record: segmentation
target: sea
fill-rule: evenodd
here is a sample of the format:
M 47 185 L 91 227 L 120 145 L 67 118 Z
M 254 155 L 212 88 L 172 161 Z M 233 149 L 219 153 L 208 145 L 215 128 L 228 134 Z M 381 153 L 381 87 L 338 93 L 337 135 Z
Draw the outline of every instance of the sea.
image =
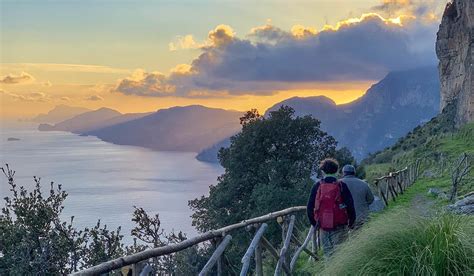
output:
M 204 163 L 195 159 L 196 152 L 161 152 L 138 147 L 111 144 L 90 136 L 82 136 L 66 132 L 41 132 L 36 129 L 36 125 L 23 124 L 14 126 L 1 126 L 0 131 L 0 166 L 7 164 L 16 171 L 15 178 L 17 185 L 31 190 L 34 186 L 33 176 L 41 178 L 42 193 L 48 193 L 51 182 L 62 187 L 68 194 L 62 216 L 62 220 L 68 220 L 74 215 L 74 226 L 80 229 L 94 226 L 99 219 L 102 224 L 106 224 L 108 229 L 114 229 L 121 226 L 125 244 L 133 242 L 129 232 L 134 226 L 132 218 L 134 206 L 141 207 L 151 214 L 159 214 L 161 225 L 165 232 L 182 231 L 189 237 L 196 235 L 197 231 L 192 225 L 191 217 L 192 211 L 188 206 L 188 201 L 208 194 L 209 186 L 217 184 L 217 177 L 223 173 L 223 168 L 216 164 Z M 4 206 L 4 197 L 12 195 L 6 178 L 2 175 L 0 179 L 0 207 Z

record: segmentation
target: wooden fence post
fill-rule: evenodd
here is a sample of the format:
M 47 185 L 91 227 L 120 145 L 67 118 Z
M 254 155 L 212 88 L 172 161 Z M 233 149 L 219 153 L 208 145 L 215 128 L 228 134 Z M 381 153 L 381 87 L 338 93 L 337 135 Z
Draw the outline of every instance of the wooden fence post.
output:
M 255 250 L 255 254 L 256 272 L 256 276 L 263 276 L 263 272 L 262 255 L 262 247 L 260 242 L 259 242 L 256 247 Z
M 392 197 L 394 201 L 397 196 L 398 198 L 398 194 L 396 190 L 395 184 L 395 180 L 394 176 L 390 176 L 390 179 L 389 177 L 388 182 L 391 188 L 392 192 Z
M 399 173 L 398 175 L 397 173 L 396 181 L 399 188 L 401 194 L 405 193 L 404 192 L 404 190 L 401 180 L 401 173 Z
M 253 238 L 251 243 L 243 257 L 241 262 L 243 263 L 242 268 L 239 276 L 243 276 L 247 275 L 247 274 L 250 264 L 251 259 L 258 245 L 259 244 L 264 232 L 268 226 L 266 223 L 263 223 L 258 230 Z
M 388 200 L 386 196 L 385 197 L 385 192 L 382 190 L 381 185 L 382 183 L 381 182 L 385 180 L 376 180 L 375 185 L 376 183 L 377 189 L 378 187 L 379 194 L 382 198 L 385 204 L 385 206 L 388 206 Z
M 147 276 L 151 273 L 153 273 L 153 270 L 150 264 L 146 264 L 141 271 L 139 275 L 140 276 Z
M 268 240 L 264 237 L 262 237 L 261 243 L 276 260 L 278 261 L 280 256 L 278 252 Z M 282 266 L 284 271 L 288 274 L 292 273 L 291 272 L 289 268 L 286 264 L 283 264 Z
M 283 264 L 287 264 L 287 251 L 288 251 L 292 233 L 295 221 L 295 217 L 296 216 L 292 215 L 286 232 L 286 237 L 284 241 L 283 246 L 280 252 L 280 256 L 275 271 L 274 276 L 278 276 L 281 275 L 281 269 Z M 290 272 L 291 274 L 291 270 L 290 268 Z
M 220 256 L 217 261 L 217 276 L 222 276 L 223 274 L 223 256 Z
M 230 235 L 226 235 L 225 237 L 216 249 L 212 255 L 199 274 L 199 276 L 203 276 L 207 275 L 221 256 L 223 253 L 225 249 L 230 242 L 232 238 L 232 236 Z
M 298 248 L 290 262 L 290 270 L 293 271 L 295 265 L 301 252 L 305 249 L 312 237 L 315 236 L 315 227 L 313 226 L 311 226 L 309 230 L 306 238 L 302 245 Z

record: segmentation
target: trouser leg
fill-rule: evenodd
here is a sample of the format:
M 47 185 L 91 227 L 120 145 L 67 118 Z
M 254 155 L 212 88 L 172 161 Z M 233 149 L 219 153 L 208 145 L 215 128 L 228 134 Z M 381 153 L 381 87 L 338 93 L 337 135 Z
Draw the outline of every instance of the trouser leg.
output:
M 331 231 L 327 231 L 321 230 L 321 237 L 323 248 L 324 254 L 326 259 L 330 257 L 333 253 L 335 249 L 336 246 L 341 243 L 346 239 L 347 235 L 347 228 L 345 227 L 341 227 Z

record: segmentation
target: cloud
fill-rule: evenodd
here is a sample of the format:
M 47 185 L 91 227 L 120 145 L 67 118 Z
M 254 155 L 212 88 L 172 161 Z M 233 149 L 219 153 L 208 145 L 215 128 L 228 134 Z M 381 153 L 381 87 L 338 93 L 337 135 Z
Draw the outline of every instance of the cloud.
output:
M 174 51 L 186 49 L 201 49 L 209 47 L 216 47 L 227 44 L 231 41 L 235 34 L 233 30 L 230 26 L 226 25 L 219 25 L 214 29 L 209 32 L 207 40 L 203 42 L 196 42 L 193 35 L 189 34 L 184 36 L 177 36 L 174 42 L 169 42 L 169 50 Z
M 9 92 L 2 90 L 0 90 L 0 95 L 3 95 L 9 97 L 15 101 L 32 102 L 47 102 L 51 100 L 51 98 L 49 95 L 42 92 L 32 92 L 24 94 L 18 94 Z
M 124 94 L 132 95 L 147 96 L 169 96 L 174 94 L 175 90 L 175 86 L 168 83 L 167 77 L 163 74 L 159 72 L 154 72 L 148 73 L 143 70 L 139 69 L 134 72 L 134 74 L 129 77 L 122 80 L 115 90 Z
M 315 35 L 317 33 L 316 29 L 312 27 L 308 27 L 301 25 L 295 25 L 291 28 L 291 32 L 294 37 L 300 38 L 304 38 L 306 37 Z
M 353 18 L 342 21 L 333 26 L 326 26 L 318 32 L 315 28 L 297 25 L 288 32 L 270 24 L 251 29 L 250 33 L 243 38 L 237 37 L 231 27 L 222 24 L 209 32 L 205 46 L 200 47 L 200 54 L 188 65 L 179 65 L 167 75 L 159 72 L 147 72 L 139 70 L 129 77 L 121 80 L 113 90 L 122 94 L 155 97 L 173 96 L 190 97 L 208 97 L 232 94 L 271 94 L 278 90 L 293 89 L 301 87 L 311 88 L 312 84 L 343 81 L 363 81 L 380 79 L 390 71 L 407 69 L 436 63 L 436 56 L 434 52 L 434 43 L 437 26 L 418 20 L 413 16 L 401 16 L 394 18 L 385 18 L 373 12 L 357 18 Z
M 61 101 L 65 101 L 68 102 L 72 100 L 69 98 L 70 97 L 64 96 L 60 98 Z
M 84 100 L 91 101 L 102 101 L 105 99 L 102 96 L 98 95 L 92 95 L 88 97 Z
M 234 39 L 235 34 L 233 30 L 230 26 L 222 24 L 217 26 L 214 30 L 210 31 L 208 35 L 208 43 L 210 44 L 209 48 L 213 47 L 217 47 L 217 48 L 226 46 L 227 45 L 228 45 L 235 40 Z
M 23 72 L 19 75 L 10 74 L 3 77 L 0 77 L 0 83 L 3 84 L 20 84 L 30 82 L 35 80 L 35 78 L 31 75 L 25 72 Z
M 132 72 L 127 69 L 117 68 L 99 65 L 75 64 L 66 64 L 44 63 L 2 63 L 1 65 L 3 70 L 9 71 L 28 70 L 37 70 L 59 72 L 70 72 L 93 73 L 97 73 L 120 74 L 128 74 Z
M 174 42 L 170 42 L 169 45 L 169 50 L 171 51 L 175 51 L 185 49 L 198 49 L 202 47 L 203 45 L 198 43 L 195 41 L 193 36 L 189 34 L 188 35 L 182 36 L 177 36 Z
M 382 13 L 388 16 L 398 16 L 402 14 L 405 15 L 414 16 L 424 21 L 439 21 L 442 14 L 444 8 L 446 4 L 449 0 L 381 0 L 380 4 L 372 7 L 372 10 L 376 12 Z

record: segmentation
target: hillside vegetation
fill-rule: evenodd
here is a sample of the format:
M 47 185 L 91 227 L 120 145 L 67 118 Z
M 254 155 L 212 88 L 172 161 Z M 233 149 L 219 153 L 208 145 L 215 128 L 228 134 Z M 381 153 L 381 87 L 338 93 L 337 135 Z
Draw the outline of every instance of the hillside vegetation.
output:
M 444 109 L 442 113 L 424 125 L 417 127 L 394 145 L 384 150 L 372 155 L 361 163 L 364 166 L 369 182 L 375 178 L 386 174 L 387 172 L 402 168 L 406 165 L 418 159 L 423 160 L 422 175 L 419 181 L 426 189 L 434 187 L 441 188 L 448 192 L 451 184 L 451 173 L 456 162 L 462 153 L 466 153 L 471 161 L 474 155 L 474 123 L 470 123 L 459 129 L 454 128 L 454 107 L 450 105 Z M 474 170 L 471 170 L 459 192 L 460 196 L 474 190 Z
M 474 121 L 458 129 L 454 129 L 453 108 L 449 106 L 441 114 L 422 126 L 417 127 L 393 146 L 372 155 L 363 162 L 369 182 L 375 178 L 401 168 L 417 159 L 422 161 L 421 177 L 406 192 L 381 213 L 373 216 L 369 222 L 360 232 L 353 234 L 349 240 L 342 244 L 330 261 L 324 264 L 310 264 L 303 268 L 303 271 L 325 275 L 450 275 L 472 275 L 474 271 L 474 218 L 470 216 L 450 214 L 446 210 L 445 206 L 450 203 L 447 196 L 451 191 L 451 174 L 461 155 L 466 153 L 471 164 L 474 156 Z M 460 185 L 457 194 L 460 197 L 474 190 L 474 172 L 472 168 Z M 434 196 L 427 193 L 430 188 L 437 189 L 442 196 Z

